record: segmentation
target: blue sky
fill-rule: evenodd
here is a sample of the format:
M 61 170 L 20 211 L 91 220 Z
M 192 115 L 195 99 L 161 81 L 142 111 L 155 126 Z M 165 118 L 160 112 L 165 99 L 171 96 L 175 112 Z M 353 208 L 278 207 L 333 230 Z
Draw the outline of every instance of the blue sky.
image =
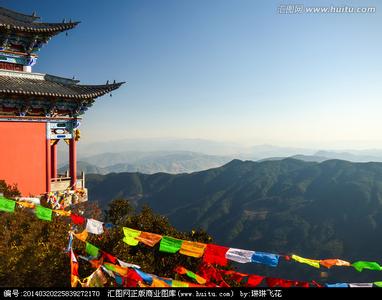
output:
M 77 78 L 83 83 L 103 84 L 107 80 L 127 81 L 128 83 L 110 97 L 99 98 L 83 119 L 83 142 L 132 138 L 198 138 L 256 144 L 269 143 L 286 146 L 339 148 L 351 147 L 355 148 L 382 147 L 382 98 L 382 34 L 382 6 L 376 1 L 296 1 L 307 6 L 346 5 L 351 6 L 376 7 L 376 14 L 278 14 L 279 4 L 297 4 L 292 1 L 240 0 L 116 0 L 103 1 L 77 0 L 54 1 L 44 0 L 35 1 L 13 0 L 0 2 L 2 6 L 26 13 L 36 12 L 46 22 L 61 22 L 63 18 L 82 21 L 80 25 L 66 36 L 62 34 L 54 38 L 41 50 L 39 60 L 33 71 Z

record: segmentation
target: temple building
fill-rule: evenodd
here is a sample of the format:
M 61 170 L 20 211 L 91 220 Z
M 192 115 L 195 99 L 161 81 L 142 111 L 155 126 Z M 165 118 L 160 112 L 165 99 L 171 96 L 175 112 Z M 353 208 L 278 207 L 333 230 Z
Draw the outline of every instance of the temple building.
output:
M 109 93 L 121 86 L 124 82 L 116 82 L 99 85 L 83 85 L 77 80 L 46 74 L 32 72 L 32 68 L 38 58 L 37 54 L 40 48 L 54 36 L 62 32 L 75 28 L 80 22 L 42 23 L 35 14 L 27 15 L 9 10 L 4 8 L 0 8 L 0 180 L 4 180 L 9 184 L 16 184 L 23 196 L 38 196 L 52 192 L 70 190 L 74 191 L 78 189 L 85 190 L 85 177 L 77 178 L 76 155 L 76 145 L 79 138 L 79 127 L 81 120 L 80 116 L 93 104 L 96 98 Z M 57 156 L 57 146 L 59 142 L 68 144 L 70 172 L 63 175 L 58 175 Z

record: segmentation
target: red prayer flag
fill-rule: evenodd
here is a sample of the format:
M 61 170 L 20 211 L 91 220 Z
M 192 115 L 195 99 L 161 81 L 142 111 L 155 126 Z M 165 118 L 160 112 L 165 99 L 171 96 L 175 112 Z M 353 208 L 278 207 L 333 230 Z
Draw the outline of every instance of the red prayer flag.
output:
M 72 249 L 71 250 L 70 254 L 71 258 L 70 264 L 71 276 L 71 287 L 76 287 L 78 282 L 78 262 L 74 253 Z
M 213 244 L 207 244 L 206 250 L 205 250 L 203 258 L 203 261 L 207 263 L 213 264 L 217 264 L 222 266 L 226 266 L 227 264 L 227 260 L 225 256 L 229 248 Z
M 123 286 L 126 287 L 138 287 L 138 282 L 144 281 L 142 279 L 136 271 L 132 269 L 129 269 L 127 275 L 123 277 Z
M 295 287 L 299 287 L 308 288 L 310 287 L 309 282 L 302 282 L 299 281 L 295 282 Z
M 207 281 L 207 283 L 212 281 L 212 280 L 216 282 L 221 282 L 223 279 L 220 273 L 213 267 L 211 265 L 203 264 L 200 268 L 198 274 L 200 276 L 206 279 Z
M 78 271 L 78 263 L 77 261 L 73 261 L 72 259 L 71 264 L 71 275 L 74 276 L 79 276 Z
M 77 215 L 73 214 L 71 214 L 71 219 L 74 224 L 76 224 L 81 225 L 85 223 L 86 219 L 82 216 Z
M 105 258 L 112 263 L 115 264 L 117 263 L 117 258 L 114 256 L 104 251 L 100 252 L 102 253 L 103 258 Z
M 277 278 L 266 278 L 267 285 L 270 287 L 282 287 L 289 288 L 293 286 L 294 286 L 294 282 L 290 280 L 286 280 Z
M 259 285 L 263 280 L 266 277 L 262 276 L 254 275 L 250 275 L 249 274 L 248 279 L 246 286 L 249 287 L 255 287 Z
M 224 280 L 222 276 L 223 271 L 215 269 L 212 265 L 204 264 L 200 267 L 198 274 L 196 274 L 206 279 L 208 281 L 204 284 L 208 287 L 230 287 Z M 215 283 L 213 282 L 211 281 L 215 281 Z

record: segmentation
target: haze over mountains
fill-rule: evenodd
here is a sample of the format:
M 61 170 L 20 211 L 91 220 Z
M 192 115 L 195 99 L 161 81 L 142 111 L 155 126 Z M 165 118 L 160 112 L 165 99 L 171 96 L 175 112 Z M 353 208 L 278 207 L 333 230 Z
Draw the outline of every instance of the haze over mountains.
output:
M 84 171 L 86 173 L 105 174 L 115 172 L 139 172 L 147 174 L 162 172 L 175 174 L 180 173 L 187 173 L 204 170 L 221 166 L 226 163 L 232 160 L 233 157 L 215 156 L 192 152 L 181 151 L 175 152 L 134 152 L 112 153 L 104 153 L 82 158 L 78 163 L 78 172 Z M 68 168 L 68 164 L 60 168 L 59 172 L 64 173 Z
M 382 162 L 382 150 L 320 150 L 301 148 L 281 147 L 269 145 L 261 145 L 249 147 L 233 143 L 194 139 L 171 139 L 167 140 L 157 139 L 150 140 L 138 139 L 85 144 L 79 143 L 78 158 L 79 156 L 78 168 L 79 172 L 102 174 L 114 172 L 139 172 L 149 174 L 164 172 L 173 174 L 194 172 L 222 166 L 233 159 L 239 159 L 256 161 L 261 160 L 278 160 L 289 157 L 307 161 L 321 162 L 330 159 L 338 159 L 356 162 Z M 60 148 L 59 157 L 60 172 L 64 172 L 67 168 L 67 161 L 68 155 L 64 146 Z

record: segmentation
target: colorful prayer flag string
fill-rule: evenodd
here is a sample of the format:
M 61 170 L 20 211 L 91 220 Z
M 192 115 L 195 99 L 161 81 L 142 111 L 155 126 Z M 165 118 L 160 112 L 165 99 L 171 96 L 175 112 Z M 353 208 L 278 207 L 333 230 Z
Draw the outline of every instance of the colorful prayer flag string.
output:
M 365 269 L 378 271 L 382 271 L 382 267 L 378 262 L 361 261 L 357 261 L 351 264 L 350 262 L 336 258 L 332 259 L 323 259 L 319 260 L 306 258 L 293 254 L 291 256 L 248 250 L 227 247 L 216 245 L 183 240 L 168 236 L 137 230 L 131 228 L 123 227 L 124 236 L 123 241 L 130 246 L 136 246 L 140 242 L 148 246 L 152 247 L 160 242 L 159 250 L 163 252 L 172 253 L 180 253 L 187 256 L 198 258 L 202 257 L 204 262 L 217 264 L 222 266 L 226 266 L 228 260 L 240 263 L 259 263 L 274 267 L 278 266 L 280 257 L 291 260 L 317 268 L 323 267 L 330 268 L 334 266 L 350 267 L 351 266 L 360 272 Z M 76 225 L 86 225 L 85 230 L 80 233 L 73 233 L 79 240 L 86 241 L 89 233 L 100 235 L 104 232 L 104 227 L 110 227 L 109 225 L 97 220 L 84 218 L 84 217 L 65 210 L 54 210 L 42 206 L 33 202 L 26 201 L 25 199 L 16 201 L 0 196 L 0 211 L 11 213 L 15 212 L 16 204 L 21 208 L 34 209 L 37 218 L 46 221 L 51 221 L 53 214 L 60 217 L 69 217 L 72 223 Z M 89 244 L 86 249 L 95 255 L 98 248 L 93 245 Z

